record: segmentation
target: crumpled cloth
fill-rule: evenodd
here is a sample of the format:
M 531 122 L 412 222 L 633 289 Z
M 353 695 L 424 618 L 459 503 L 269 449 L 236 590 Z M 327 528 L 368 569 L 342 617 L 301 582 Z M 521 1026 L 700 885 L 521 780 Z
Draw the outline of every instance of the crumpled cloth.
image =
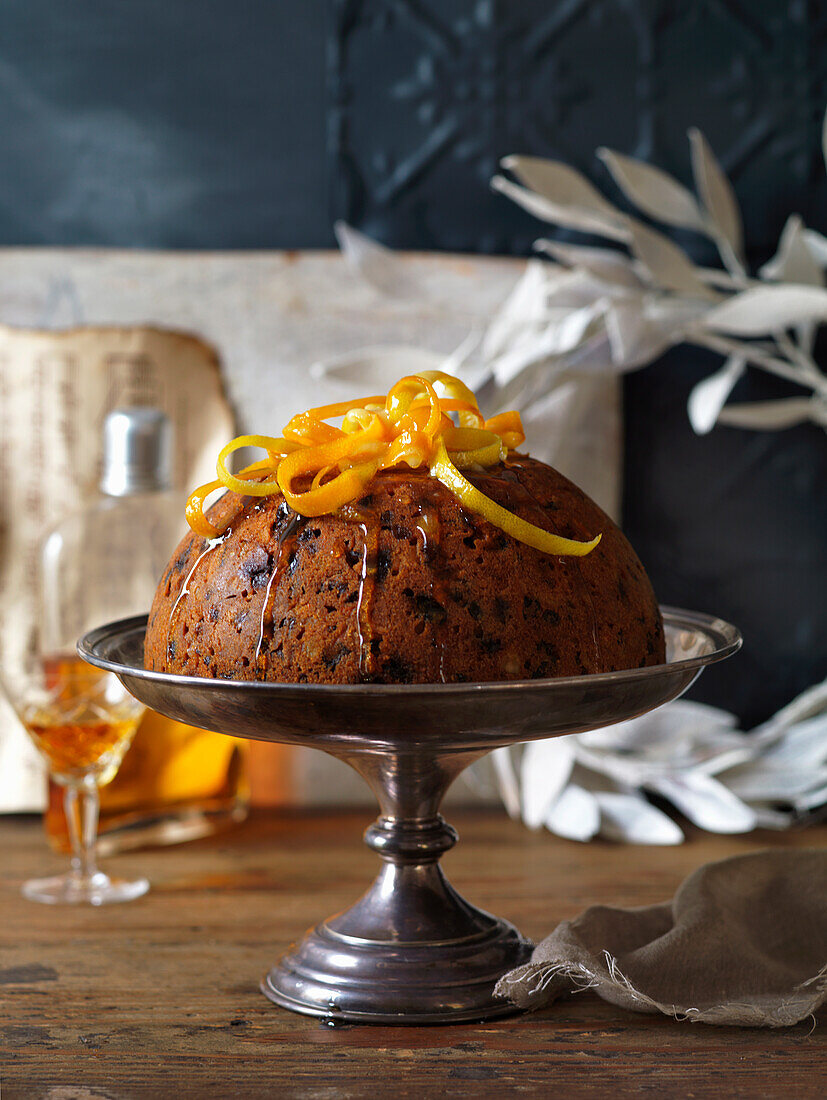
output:
M 633 909 L 593 906 L 573 921 L 564 922 L 535 948 L 530 962 L 501 977 L 495 991 L 526 1010 L 544 1007 L 561 994 L 592 988 L 607 1002 L 638 1012 L 661 1012 L 679 1019 L 721 1025 L 784 1027 L 815 1013 L 827 1000 L 827 850 L 786 850 L 753 853 L 702 866 L 683 882 L 671 902 Z

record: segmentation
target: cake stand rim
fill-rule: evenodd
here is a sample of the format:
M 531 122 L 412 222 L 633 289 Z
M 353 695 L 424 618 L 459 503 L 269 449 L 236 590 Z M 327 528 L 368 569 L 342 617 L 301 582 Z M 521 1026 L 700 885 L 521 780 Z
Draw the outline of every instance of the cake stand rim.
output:
M 254 681 L 201 677 L 148 670 L 140 666 L 113 660 L 100 654 L 101 647 L 115 637 L 128 635 L 147 625 L 148 613 L 113 621 L 88 631 L 77 641 L 77 652 L 88 663 L 119 676 L 125 676 L 171 686 L 208 688 L 216 691 L 237 689 L 278 694 L 299 692 L 310 696 L 367 695 L 374 697 L 434 697 L 472 692 L 484 694 L 517 692 L 529 687 L 535 690 L 544 686 L 561 688 L 587 683 L 592 686 L 628 683 L 667 671 L 672 674 L 699 670 L 732 656 L 742 647 L 743 639 L 740 630 L 732 624 L 716 616 L 660 604 L 664 625 L 705 634 L 714 648 L 708 653 L 645 667 L 573 676 L 515 680 L 398 684 L 363 683 L 355 684 L 313 684 L 273 681 Z

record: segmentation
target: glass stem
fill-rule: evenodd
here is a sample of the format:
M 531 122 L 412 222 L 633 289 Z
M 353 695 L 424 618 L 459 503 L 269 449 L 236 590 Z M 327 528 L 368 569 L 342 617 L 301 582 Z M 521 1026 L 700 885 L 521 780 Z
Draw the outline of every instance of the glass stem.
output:
M 72 851 L 71 864 L 73 872 L 84 879 L 91 879 L 97 872 L 95 853 L 98 823 L 99 799 L 97 787 L 93 784 L 77 786 L 66 786 L 64 794 L 64 808 Z

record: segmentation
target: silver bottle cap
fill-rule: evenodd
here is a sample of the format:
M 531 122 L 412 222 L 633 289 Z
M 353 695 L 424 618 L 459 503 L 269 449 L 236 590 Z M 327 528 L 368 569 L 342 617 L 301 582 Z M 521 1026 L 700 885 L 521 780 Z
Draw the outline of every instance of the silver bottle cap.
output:
M 167 415 L 158 409 L 145 407 L 112 410 L 104 420 L 103 467 L 100 488 L 104 494 L 119 497 L 138 493 L 167 491 L 172 487 L 172 425 Z

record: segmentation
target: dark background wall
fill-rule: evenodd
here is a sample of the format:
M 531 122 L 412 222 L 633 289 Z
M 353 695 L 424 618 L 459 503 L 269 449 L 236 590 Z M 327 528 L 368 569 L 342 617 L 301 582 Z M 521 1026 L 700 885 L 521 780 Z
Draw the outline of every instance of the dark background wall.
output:
M 565 159 L 613 191 L 592 153 L 602 143 L 654 161 L 688 180 L 686 128 L 700 125 L 731 175 L 743 204 L 752 260 L 768 257 L 788 212 L 797 211 L 814 227 L 827 230 L 827 179 L 819 146 L 820 123 L 827 100 L 827 3 L 820 0 L 151 0 L 3 0 L 0 20 L 0 245 L 101 245 L 173 248 L 331 247 L 333 218 L 343 217 L 395 247 L 526 253 L 541 227 L 487 187 L 501 155 L 522 151 Z M 739 660 L 704 676 L 700 694 L 755 722 L 827 671 L 827 610 L 825 594 L 827 448 L 823 431 L 804 428 L 775 435 L 722 429 L 696 440 L 686 422 L 685 399 L 692 383 L 710 370 L 714 361 L 684 350 L 627 380 L 626 525 L 663 599 L 717 611 L 744 626 L 748 645 Z M 735 396 L 760 397 L 780 392 L 775 381 L 752 374 Z

